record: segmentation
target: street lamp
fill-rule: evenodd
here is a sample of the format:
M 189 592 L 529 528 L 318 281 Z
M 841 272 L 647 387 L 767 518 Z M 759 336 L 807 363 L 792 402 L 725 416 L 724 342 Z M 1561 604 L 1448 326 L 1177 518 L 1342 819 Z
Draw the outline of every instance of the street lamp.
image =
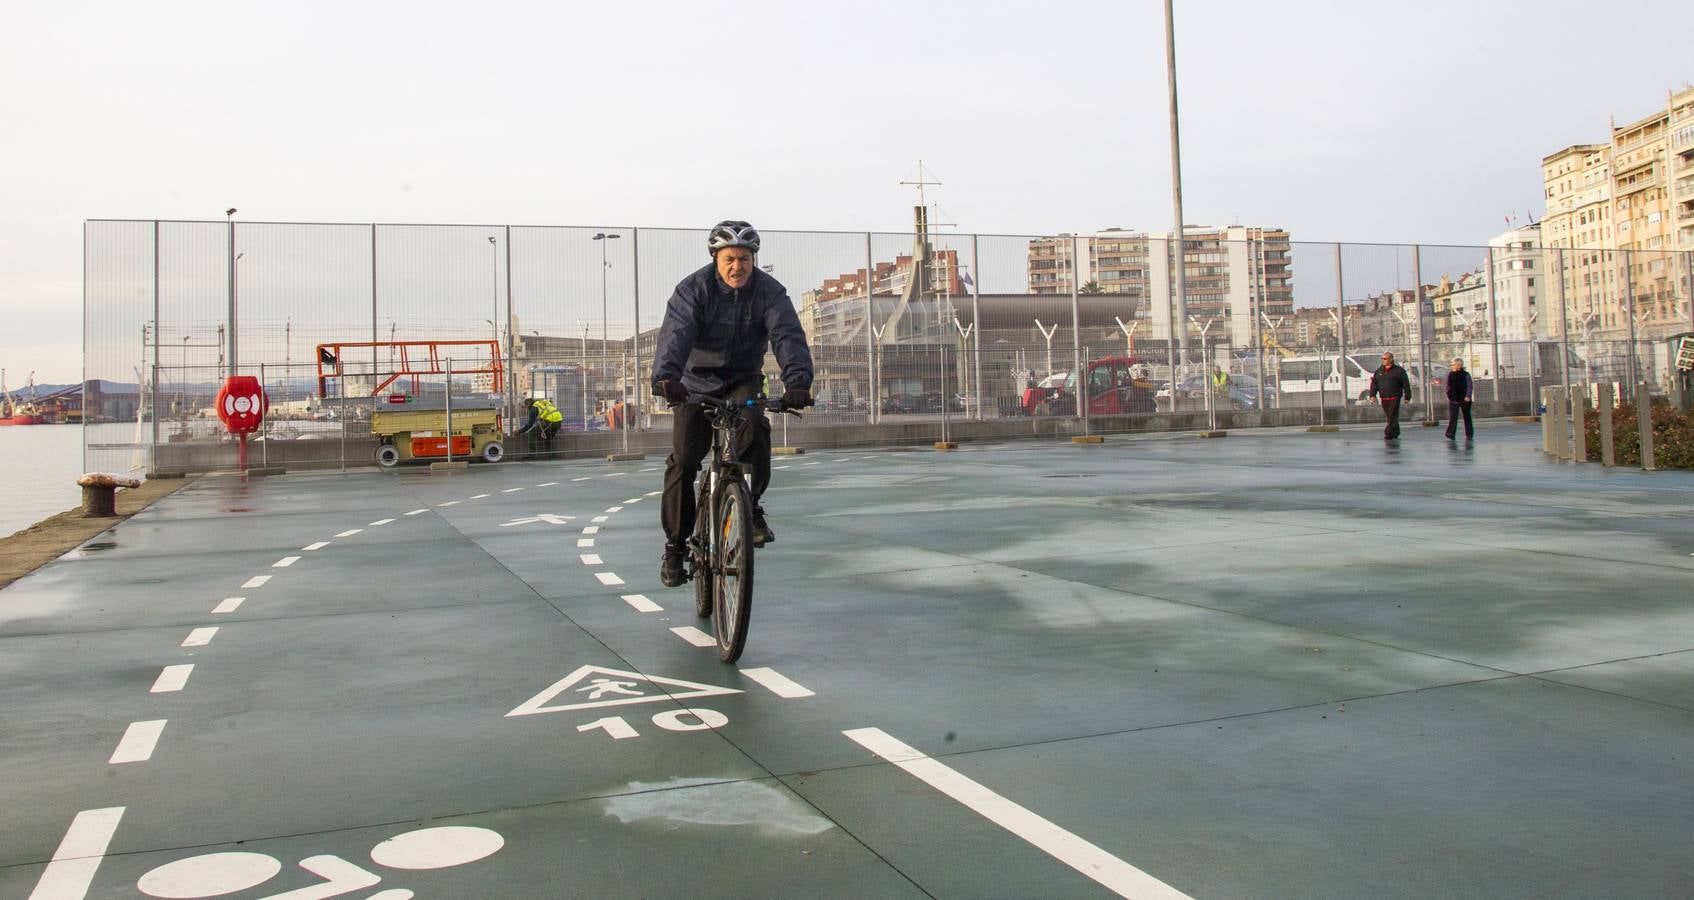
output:
M 234 375 L 237 370 L 237 307 L 235 273 L 237 254 L 235 250 L 235 231 L 232 217 L 238 210 L 232 207 L 226 210 L 229 233 L 228 243 L 229 265 L 229 291 L 228 314 L 229 368 L 227 374 Z
M 493 337 L 497 349 L 498 343 L 498 324 L 497 326 L 499 299 L 498 274 L 498 243 L 496 238 L 488 235 L 487 240 L 491 247 L 491 265 L 493 292 L 493 302 L 492 317 L 489 322 L 493 328 Z
M 607 289 L 607 271 L 609 267 L 606 250 L 608 241 L 621 238 L 620 234 L 599 232 L 592 236 L 593 241 L 599 242 L 602 249 L 602 340 L 601 348 L 603 360 L 603 370 L 608 336 Z

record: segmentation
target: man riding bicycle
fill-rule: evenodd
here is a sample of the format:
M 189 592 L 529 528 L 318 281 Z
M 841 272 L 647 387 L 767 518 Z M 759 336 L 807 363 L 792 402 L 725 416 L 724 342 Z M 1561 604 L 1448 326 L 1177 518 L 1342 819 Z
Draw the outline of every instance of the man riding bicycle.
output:
M 673 451 L 667 459 L 660 516 L 666 539 L 659 578 L 667 588 L 684 584 L 686 543 L 693 530 L 697 511 L 693 487 L 711 440 L 711 429 L 701 404 L 687 402 L 690 393 L 741 402 L 761 395 L 763 362 L 767 346 L 780 363 L 784 408 L 796 409 L 812 405 L 813 359 L 790 297 L 780 282 L 754 265 L 761 237 L 748 222 L 729 220 L 712 228 L 707 244 L 714 261 L 680 281 L 669 301 L 658 337 L 652 379 L 653 393 L 671 402 L 673 410 Z M 770 481 L 771 455 L 770 423 L 762 408 L 749 409 L 734 439 L 734 454 L 752 467 L 753 542 L 756 547 L 775 540 L 759 501 Z

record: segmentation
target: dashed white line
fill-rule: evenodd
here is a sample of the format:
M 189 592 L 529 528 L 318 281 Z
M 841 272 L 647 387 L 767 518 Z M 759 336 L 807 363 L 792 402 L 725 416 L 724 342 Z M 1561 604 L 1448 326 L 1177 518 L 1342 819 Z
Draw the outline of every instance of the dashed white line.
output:
M 283 558 L 272 564 L 272 568 L 286 568 L 291 566 L 302 558 L 297 556 L 288 556 Z
M 182 690 L 194 668 L 194 664 L 178 664 L 164 667 L 150 690 L 150 693 L 176 692 Z
M 846 462 L 851 460 L 851 458 L 839 458 L 831 460 L 833 462 Z
M 109 761 L 110 765 L 144 761 L 150 758 L 168 720 L 161 719 L 135 722 L 129 725 Z
M 490 496 L 489 494 L 485 493 L 484 494 L 472 495 L 469 499 L 473 500 L 486 498 Z
M 586 476 L 570 479 L 574 482 L 579 482 L 589 480 L 591 480 L 593 476 Z
M 639 612 L 653 612 L 662 611 L 662 607 L 652 601 L 644 595 L 638 594 L 624 595 L 621 598 Z
M 791 699 L 815 696 L 815 692 L 808 689 L 767 667 L 741 669 L 742 674 L 781 697 Z
M 357 528 L 353 528 L 334 535 L 335 538 L 344 538 L 352 536 L 362 532 L 365 529 Z
M 556 486 L 560 483 L 556 481 L 552 482 L 543 483 L 536 486 L 538 487 L 545 487 Z
M 717 640 L 695 627 L 691 626 L 671 627 L 672 632 L 696 647 L 710 647 L 715 646 Z
M 447 507 L 458 504 L 462 501 L 454 500 L 437 504 L 438 507 Z
M 422 514 L 427 512 L 427 509 L 416 509 L 403 514 L 409 516 L 414 516 Z
M 779 466 L 775 466 L 771 467 L 775 470 L 778 470 L 791 468 L 791 465 L 781 465 Z
M 210 611 L 214 614 L 221 614 L 230 613 L 236 611 L 246 599 L 245 597 L 232 597 L 226 598 Z
M 613 506 L 604 510 L 605 513 L 610 514 L 614 514 L 621 511 L 624 508 L 621 506 Z
M 330 542 L 321 541 L 319 542 L 315 542 L 302 548 L 303 551 L 315 551 L 329 545 Z
M 103 860 L 113 835 L 125 811 L 125 806 L 81 811 L 77 814 L 30 896 L 30 900 L 79 900 L 86 896 L 99 866 Z
M 519 492 L 525 489 L 521 487 L 514 487 L 516 488 L 503 489 L 501 493 L 510 493 Z
M 638 470 L 639 473 L 648 473 L 658 471 L 660 471 L 660 467 L 650 467 L 644 468 Z
M 382 526 L 391 523 L 396 520 L 393 518 L 383 518 L 368 524 L 372 527 Z
M 193 629 L 180 645 L 183 647 L 207 646 L 220 628 L 216 626 L 210 627 L 202 627 Z
M 1127 897 L 1190 900 L 1186 895 L 1094 845 L 918 751 L 875 727 L 843 731 L 845 736 L 946 795 L 1117 894 Z
M 662 491 L 652 491 L 644 494 L 645 497 L 650 497 L 662 495 Z
M 600 531 L 600 527 L 596 525 L 592 525 L 583 528 L 582 534 L 587 535 L 595 535 Z
M 608 572 L 595 572 L 597 578 L 603 585 L 612 586 L 624 585 L 626 582 L 614 573 Z
M 252 577 L 242 584 L 242 589 L 252 589 L 262 587 L 273 577 L 269 575 L 260 575 Z
M 808 462 L 801 465 L 804 466 L 814 466 L 821 464 L 818 462 Z
M 610 473 L 602 477 L 610 478 L 613 477 L 621 477 L 626 476 L 629 472 L 617 472 L 613 473 Z
M 637 497 L 628 499 L 622 502 L 626 505 L 633 504 L 641 502 L 642 498 L 640 497 Z
M 592 548 L 595 544 L 595 538 L 580 538 L 577 542 L 577 548 Z
M 590 521 L 594 523 L 603 523 L 607 521 L 609 517 L 605 515 L 601 515 L 593 517 Z
M 585 565 L 596 566 L 604 564 L 602 558 L 597 554 L 580 554 L 581 562 Z

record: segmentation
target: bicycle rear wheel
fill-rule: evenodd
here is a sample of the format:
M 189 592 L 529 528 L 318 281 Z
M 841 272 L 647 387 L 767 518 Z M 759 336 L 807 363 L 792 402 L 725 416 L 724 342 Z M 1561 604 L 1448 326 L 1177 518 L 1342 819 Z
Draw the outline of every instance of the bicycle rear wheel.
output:
M 745 483 L 738 477 L 724 481 L 717 499 L 715 530 L 716 548 L 713 568 L 714 622 L 720 657 L 724 662 L 734 662 L 743 654 L 750 618 L 754 572 L 751 518 L 752 506 Z
M 695 535 L 692 544 L 694 593 L 696 614 L 700 618 L 709 618 L 713 611 L 713 580 L 711 560 L 711 531 L 709 499 L 707 481 L 703 478 L 699 486 L 696 513 Z

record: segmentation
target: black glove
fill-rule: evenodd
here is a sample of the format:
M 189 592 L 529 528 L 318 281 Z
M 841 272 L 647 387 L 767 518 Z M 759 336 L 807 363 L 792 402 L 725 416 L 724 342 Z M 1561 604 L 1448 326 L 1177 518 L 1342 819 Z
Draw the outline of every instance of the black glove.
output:
M 805 389 L 792 388 L 785 391 L 781 398 L 781 404 L 786 409 L 795 410 L 812 406 L 814 402 L 809 391 Z
M 681 383 L 672 379 L 665 379 L 655 382 L 653 386 L 654 392 L 673 404 L 677 404 L 685 402 L 687 398 L 687 391 Z

